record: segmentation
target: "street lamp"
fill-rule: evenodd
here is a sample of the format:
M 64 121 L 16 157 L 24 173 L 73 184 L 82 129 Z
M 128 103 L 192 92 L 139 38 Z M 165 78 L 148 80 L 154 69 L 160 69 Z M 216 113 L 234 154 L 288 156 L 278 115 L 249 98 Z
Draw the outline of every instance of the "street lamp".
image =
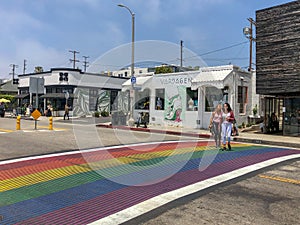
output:
M 132 19 L 132 40 L 131 47 L 132 51 L 131 58 L 131 81 L 130 102 L 130 117 L 128 121 L 128 125 L 131 126 L 135 125 L 134 124 L 133 114 L 134 108 L 134 86 L 133 86 L 136 80 L 134 76 L 134 44 L 135 26 L 134 28 L 135 20 L 135 14 L 126 6 L 122 4 L 118 4 L 119 7 L 122 7 L 127 9 L 131 15 Z

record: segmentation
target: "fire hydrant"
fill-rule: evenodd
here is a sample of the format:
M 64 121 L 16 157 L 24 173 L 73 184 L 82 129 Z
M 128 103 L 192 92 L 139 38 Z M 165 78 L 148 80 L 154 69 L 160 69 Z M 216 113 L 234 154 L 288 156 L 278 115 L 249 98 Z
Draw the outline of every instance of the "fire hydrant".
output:
M 20 130 L 21 128 L 20 119 L 21 121 L 21 116 L 17 116 L 16 126 L 16 130 Z
M 53 117 L 49 117 L 49 130 L 53 130 Z

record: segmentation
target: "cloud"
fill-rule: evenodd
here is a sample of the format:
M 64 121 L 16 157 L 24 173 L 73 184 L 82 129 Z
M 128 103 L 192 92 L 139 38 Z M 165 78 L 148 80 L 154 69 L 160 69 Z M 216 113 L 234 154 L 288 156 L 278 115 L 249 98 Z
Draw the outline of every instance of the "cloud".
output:
M 18 68 L 16 70 L 16 74 L 22 74 L 23 70 L 23 62 L 25 58 L 27 61 L 27 68 L 26 73 L 33 73 L 35 66 L 42 66 L 44 69 L 44 71 L 54 67 L 65 66 L 67 65 L 68 59 L 67 53 L 64 49 L 64 52 L 60 52 L 53 48 L 44 46 L 38 42 L 33 40 L 20 40 L 16 42 L 17 50 L 14 56 L 8 57 L 1 55 L 0 58 L 0 63 L 1 77 L 8 77 L 9 73 L 11 72 L 11 68 L 8 66 L 13 63 L 18 65 Z
M 28 27 L 32 29 L 38 29 L 42 27 L 42 23 L 31 16 L 27 14 L 22 11 L 12 11 L 2 10 L 0 8 L 1 34 L 1 36 L 6 35 L 10 35 L 15 33 L 18 31 L 23 30 L 28 28 Z M 4 34 L 2 33 L 5 32 Z
M 161 1 L 159 0 L 147 0 L 149 1 L 145 1 L 145 13 L 141 15 L 143 19 L 149 22 L 157 22 L 161 19 L 162 15 Z
M 0 43 L 1 41 L 0 50 L 0 77 L 9 77 L 9 73 L 11 72 L 9 65 L 13 63 L 14 64 L 20 63 L 19 59 L 16 61 L 16 52 L 19 52 L 19 44 L 23 42 L 22 39 L 26 34 L 27 32 L 31 32 L 31 35 L 35 31 L 43 27 L 42 23 L 34 18 L 30 15 L 22 11 L 18 10 L 6 10 L 2 8 L 0 11 Z M 27 52 L 27 54 L 31 54 L 31 52 Z
M 189 46 L 195 48 L 199 48 L 199 44 L 201 44 L 201 40 L 202 41 L 206 39 L 206 35 L 205 32 L 201 31 L 199 27 L 199 29 L 195 29 L 195 27 L 190 26 L 185 26 L 183 27 L 178 27 L 175 29 L 175 33 L 176 33 L 178 39 L 183 40 L 187 42 L 193 46 Z

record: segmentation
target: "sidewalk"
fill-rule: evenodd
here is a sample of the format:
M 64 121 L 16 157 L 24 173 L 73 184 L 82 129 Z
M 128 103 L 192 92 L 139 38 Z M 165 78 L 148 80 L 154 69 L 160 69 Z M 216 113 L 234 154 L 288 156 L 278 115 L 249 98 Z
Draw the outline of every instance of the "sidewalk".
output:
M 283 136 L 278 134 L 264 134 L 257 131 L 248 131 L 244 132 L 240 131 L 239 136 L 232 137 L 233 141 L 253 143 L 262 144 L 274 145 L 281 146 L 299 148 L 300 150 L 300 137 Z M 148 132 L 157 133 L 162 133 L 172 135 L 178 135 L 194 137 L 205 138 L 210 138 L 211 134 L 208 130 L 192 128 L 185 128 L 169 126 L 166 127 L 149 125 L 148 128 L 140 128 L 125 126 L 111 126 L 110 123 L 101 123 L 96 126 L 110 128 L 115 128 L 129 130 Z

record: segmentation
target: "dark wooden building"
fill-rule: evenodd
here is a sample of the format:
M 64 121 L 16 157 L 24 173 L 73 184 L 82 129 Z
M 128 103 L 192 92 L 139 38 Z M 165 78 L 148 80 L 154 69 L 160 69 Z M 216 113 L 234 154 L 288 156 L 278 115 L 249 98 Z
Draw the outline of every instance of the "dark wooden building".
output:
M 285 135 L 299 136 L 300 126 L 300 120 L 300 1 L 292 1 L 292 2 L 269 8 L 256 11 L 256 59 L 257 81 L 257 93 L 265 96 L 264 106 L 265 122 L 267 126 L 272 126 L 271 121 L 271 114 L 275 113 L 278 119 L 279 129 Z

